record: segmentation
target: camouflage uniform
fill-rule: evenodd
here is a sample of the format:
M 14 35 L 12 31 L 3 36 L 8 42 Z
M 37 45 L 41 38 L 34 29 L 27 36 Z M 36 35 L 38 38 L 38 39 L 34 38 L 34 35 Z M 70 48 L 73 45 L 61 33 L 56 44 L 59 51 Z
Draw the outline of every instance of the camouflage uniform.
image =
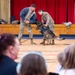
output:
M 30 24 L 27 24 L 21 20 L 20 21 L 20 32 L 18 38 L 19 39 L 21 39 L 24 31 L 24 27 L 26 27 L 29 33 L 29 37 L 32 38 L 33 38 L 33 36 Z
M 46 23 L 46 24 L 50 31 L 54 32 L 54 21 L 50 15 L 49 13 L 45 12 L 43 12 L 42 17 L 42 23 L 44 24 L 45 21 Z M 44 38 L 42 43 L 39 44 L 44 44 L 45 39 Z M 52 41 L 52 44 L 54 44 L 54 38 Z
M 48 26 L 51 31 L 54 31 L 54 21 L 50 15 L 49 13 L 45 12 L 43 12 L 42 17 L 42 22 L 43 24 L 45 20 L 46 22 L 47 27 Z
M 26 27 L 29 33 L 29 36 L 31 40 L 32 43 L 33 41 L 33 37 L 32 30 L 30 24 L 27 24 L 23 21 L 26 20 L 30 22 L 30 23 L 35 21 L 33 19 L 37 18 L 36 17 L 35 14 L 36 16 L 35 11 L 31 11 L 31 9 L 29 8 L 24 8 L 20 13 L 20 19 L 21 17 L 20 22 L 20 32 L 18 36 L 19 41 L 21 41 L 22 36 L 24 31 L 24 27 Z M 31 19 L 33 16 L 34 18 L 31 20 Z

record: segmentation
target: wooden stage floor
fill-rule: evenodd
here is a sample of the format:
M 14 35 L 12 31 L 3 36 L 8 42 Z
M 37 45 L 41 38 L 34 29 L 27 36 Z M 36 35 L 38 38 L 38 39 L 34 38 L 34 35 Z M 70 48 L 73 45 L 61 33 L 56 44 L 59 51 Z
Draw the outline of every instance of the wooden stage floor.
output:
M 62 41 L 59 41 L 55 40 L 55 45 L 44 45 L 46 46 L 38 44 L 42 41 L 42 39 L 34 39 L 34 42 L 38 43 L 36 44 L 38 45 L 30 45 L 30 40 L 28 39 L 22 39 L 22 41 L 25 41 L 21 44 L 23 45 L 20 45 L 20 50 L 18 55 L 18 59 L 16 61 L 18 62 L 20 57 L 25 53 L 31 51 L 40 51 L 44 56 L 46 60 L 47 64 L 48 72 L 55 72 L 56 71 L 56 67 L 58 63 L 57 58 L 58 53 L 64 50 L 65 47 L 70 44 L 75 42 L 75 39 L 66 39 Z

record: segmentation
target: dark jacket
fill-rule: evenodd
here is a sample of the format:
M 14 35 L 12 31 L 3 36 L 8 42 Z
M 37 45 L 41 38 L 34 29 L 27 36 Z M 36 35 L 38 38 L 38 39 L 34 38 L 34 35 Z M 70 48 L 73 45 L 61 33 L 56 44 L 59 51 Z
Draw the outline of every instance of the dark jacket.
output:
M 49 72 L 48 75 L 60 75 L 57 73 Z
M 23 20 L 25 20 L 25 18 L 29 10 L 29 7 L 22 9 L 20 13 L 20 18 Z M 37 18 L 35 13 L 30 19 L 30 23 L 36 23 L 36 20 Z
M 0 75 L 17 75 L 16 70 L 17 63 L 15 62 L 10 58 L 6 56 L 3 56 L 2 60 L 0 62 Z

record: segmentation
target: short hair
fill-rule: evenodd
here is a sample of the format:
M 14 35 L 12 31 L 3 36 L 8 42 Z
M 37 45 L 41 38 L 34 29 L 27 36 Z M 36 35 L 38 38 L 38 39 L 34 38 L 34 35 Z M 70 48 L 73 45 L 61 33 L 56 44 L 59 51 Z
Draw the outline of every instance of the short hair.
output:
M 15 44 L 15 38 L 16 38 L 13 34 L 7 33 L 3 33 L 5 34 L 1 34 L 0 37 L 0 61 L 2 59 L 3 53 L 3 52 L 7 50 L 8 46 L 14 46 Z
M 32 7 L 36 8 L 36 5 L 35 4 L 31 4 L 31 8 Z
M 44 11 L 45 10 L 41 9 L 37 11 L 39 12 L 43 11 L 44 13 Z

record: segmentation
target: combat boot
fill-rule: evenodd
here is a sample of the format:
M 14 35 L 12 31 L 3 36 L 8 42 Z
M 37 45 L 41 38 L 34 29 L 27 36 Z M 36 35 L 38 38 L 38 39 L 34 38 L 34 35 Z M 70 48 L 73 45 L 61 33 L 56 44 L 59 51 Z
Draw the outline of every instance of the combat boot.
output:
M 33 42 L 33 38 L 30 38 L 31 42 L 31 45 L 37 45 L 35 44 L 37 43 Z
M 23 45 L 21 43 L 21 39 L 19 39 L 20 45 Z
M 54 45 L 55 44 L 53 39 L 52 41 L 52 45 Z
M 45 39 L 43 39 L 43 41 L 39 44 L 45 45 Z
M 43 41 L 39 44 L 43 44 L 44 42 Z

